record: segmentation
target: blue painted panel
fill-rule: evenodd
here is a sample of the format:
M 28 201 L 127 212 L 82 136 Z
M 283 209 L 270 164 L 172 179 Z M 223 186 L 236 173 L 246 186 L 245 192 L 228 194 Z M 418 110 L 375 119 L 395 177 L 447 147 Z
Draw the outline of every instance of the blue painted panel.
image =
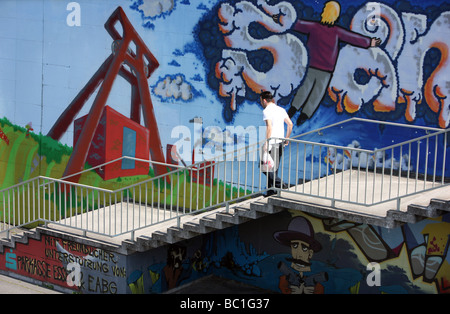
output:
M 124 127 L 123 130 L 123 137 L 122 156 L 135 157 L 136 153 L 136 131 L 126 127 Z M 130 159 L 123 159 L 122 162 L 122 169 L 134 169 L 135 167 L 135 161 Z

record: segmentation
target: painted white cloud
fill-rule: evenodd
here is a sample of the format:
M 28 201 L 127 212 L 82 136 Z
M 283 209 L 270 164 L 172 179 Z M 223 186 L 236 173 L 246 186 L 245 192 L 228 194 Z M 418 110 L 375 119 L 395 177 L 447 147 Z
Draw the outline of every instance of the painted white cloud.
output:
M 386 156 L 386 151 L 378 151 L 373 155 L 369 155 L 364 152 L 353 151 L 351 148 L 361 148 L 360 144 L 357 140 L 353 140 L 351 144 L 347 145 L 350 149 L 344 151 L 344 154 L 338 153 L 335 148 L 328 149 L 327 157 L 326 157 L 332 166 L 336 165 L 336 169 L 350 169 L 350 166 L 373 169 L 374 166 L 380 169 L 382 167 L 389 169 L 399 170 L 400 165 L 402 171 L 412 170 L 413 169 L 412 165 L 409 165 L 409 158 L 408 154 L 403 154 L 401 157 L 401 166 L 400 162 L 391 156 Z M 382 164 L 384 159 L 384 165 Z
M 147 17 L 155 17 L 164 13 L 169 12 L 173 9 L 174 5 L 174 4 L 173 0 L 144 0 L 142 4 L 137 9 L 142 10 L 143 14 Z
M 166 76 L 163 81 L 158 82 L 156 86 L 154 87 L 153 92 L 157 95 L 163 98 L 168 98 L 172 97 L 176 99 L 181 99 L 186 101 L 192 99 L 193 95 L 191 85 L 185 82 L 184 81 L 182 75 L 177 75 L 173 80 L 170 76 Z

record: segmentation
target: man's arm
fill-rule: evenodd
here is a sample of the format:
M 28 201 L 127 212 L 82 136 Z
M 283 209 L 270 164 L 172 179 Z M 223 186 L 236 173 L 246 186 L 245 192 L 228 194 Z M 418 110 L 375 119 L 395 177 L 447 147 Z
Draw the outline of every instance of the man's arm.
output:
M 382 41 L 378 38 L 371 38 L 355 32 L 350 30 L 345 29 L 341 27 L 338 27 L 339 40 L 360 48 L 366 48 L 379 46 L 380 42 Z
M 293 124 L 290 118 L 287 116 L 284 120 L 284 121 L 287 125 L 286 139 L 287 138 L 289 138 L 291 134 L 293 126 Z M 285 145 L 286 147 L 289 143 L 289 141 L 286 141 Z
M 268 148 L 268 140 L 271 136 L 272 132 L 272 123 L 270 119 L 266 120 L 265 119 L 266 127 L 266 140 L 264 144 L 264 150 L 267 150 Z
M 311 30 L 317 22 L 298 19 L 297 19 L 292 28 L 295 31 L 305 34 L 309 34 Z M 282 21 L 282 15 L 280 14 L 271 15 L 274 22 L 278 24 L 283 26 Z

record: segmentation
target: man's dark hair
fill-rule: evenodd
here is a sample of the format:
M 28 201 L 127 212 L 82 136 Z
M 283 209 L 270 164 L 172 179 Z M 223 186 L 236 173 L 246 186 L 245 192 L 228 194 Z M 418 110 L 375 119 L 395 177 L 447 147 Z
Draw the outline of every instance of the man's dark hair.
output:
M 273 96 L 270 91 L 263 91 L 262 93 L 261 91 L 260 98 L 265 100 L 267 101 L 269 101 L 273 100 Z

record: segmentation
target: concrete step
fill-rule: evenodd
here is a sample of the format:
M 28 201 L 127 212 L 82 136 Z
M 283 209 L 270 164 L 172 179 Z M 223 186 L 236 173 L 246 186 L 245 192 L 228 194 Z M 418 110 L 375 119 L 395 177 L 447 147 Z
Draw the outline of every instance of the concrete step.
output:
M 216 229 L 194 222 L 188 222 L 184 224 L 183 223 L 183 228 L 190 232 L 198 234 L 198 235 L 202 234 L 206 234 L 211 232 Z
M 156 231 L 152 234 L 151 238 L 161 243 L 163 243 L 172 244 L 180 241 L 180 239 L 176 237 L 174 237 L 172 233 L 169 233 L 161 231 Z
M 419 221 L 425 219 L 418 216 L 416 215 L 411 213 L 399 211 L 397 210 L 389 210 L 386 217 L 387 219 L 392 221 L 396 221 L 400 223 L 415 223 Z
M 145 236 L 140 236 L 136 238 L 136 239 L 137 246 L 139 247 L 139 251 L 144 252 L 157 247 L 159 246 L 159 242 L 151 237 Z
M 198 233 L 192 232 L 180 227 L 170 227 L 167 229 L 167 233 L 171 233 L 173 238 L 174 237 L 175 237 L 179 239 L 179 241 L 190 239 L 194 237 L 199 235 Z
M 217 217 L 217 215 L 214 216 L 216 217 L 207 217 L 200 219 L 200 224 L 202 224 L 207 227 L 209 227 L 215 229 L 224 229 L 234 225 L 221 219 L 221 217 Z

